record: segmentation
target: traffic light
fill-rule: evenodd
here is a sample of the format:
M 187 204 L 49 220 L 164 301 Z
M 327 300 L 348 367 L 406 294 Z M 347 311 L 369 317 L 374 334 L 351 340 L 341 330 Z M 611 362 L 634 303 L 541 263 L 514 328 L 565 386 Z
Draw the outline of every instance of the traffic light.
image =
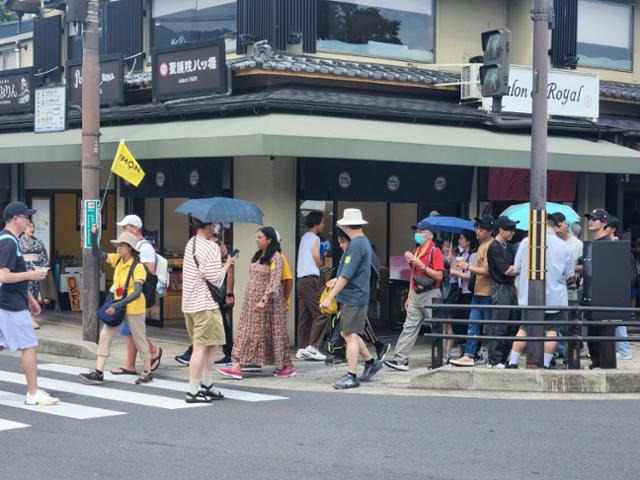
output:
M 507 94 L 508 90 L 508 86 L 512 35 L 510 30 L 505 28 L 488 31 L 482 33 L 482 44 L 484 55 L 484 59 L 483 64 L 480 68 L 480 78 L 482 97 L 501 97 Z

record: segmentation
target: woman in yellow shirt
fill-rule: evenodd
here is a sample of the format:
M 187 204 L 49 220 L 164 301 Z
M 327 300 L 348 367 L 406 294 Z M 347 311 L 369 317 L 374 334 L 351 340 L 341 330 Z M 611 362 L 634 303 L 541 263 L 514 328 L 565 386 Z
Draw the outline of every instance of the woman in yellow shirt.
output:
M 116 246 L 117 253 L 108 255 L 100 250 L 97 237 L 97 226 L 93 226 L 92 231 L 92 253 L 101 260 L 106 261 L 115 269 L 112 289 L 115 301 L 105 313 L 114 314 L 119 309 L 126 308 L 124 319 L 129 325 L 134 343 L 143 362 L 143 371 L 135 381 L 136 385 L 152 381 L 151 364 L 151 359 L 146 336 L 145 315 L 146 303 L 142 288 L 143 284 L 146 279 L 146 271 L 143 265 L 138 262 L 137 239 L 132 233 L 126 232 L 121 233 L 118 239 L 110 241 Z M 104 369 L 109 355 L 111 343 L 118 334 L 120 326 L 114 327 L 104 324 L 100 334 L 95 370 L 79 375 L 86 381 L 93 384 L 104 384 Z M 130 271 L 131 276 L 126 293 L 124 290 Z

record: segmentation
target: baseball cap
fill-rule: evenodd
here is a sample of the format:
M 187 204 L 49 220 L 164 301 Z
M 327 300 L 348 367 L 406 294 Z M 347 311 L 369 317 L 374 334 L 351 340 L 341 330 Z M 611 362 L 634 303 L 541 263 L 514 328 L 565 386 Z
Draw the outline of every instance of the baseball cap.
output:
M 3 210 L 3 220 L 7 221 L 18 215 L 32 216 L 38 211 L 35 209 L 29 209 L 25 203 L 17 201 L 9 203 Z
M 513 231 L 516 230 L 516 226 L 519 221 L 514 221 L 508 217 L 506 216 L 500 216 L 496 221 L 496 226 L 504 230 L 509 230 Z
M 607 223 L 609 219 L 609 215 L 607 211 L 603 209 L 595 209 L 590 212 L 586 213 L 585 216 L 588 219 L 595 220 L 599 220 L 604 222 Z
M 496 223 L 494 218 L 490 215 L 483 215 L 479 217 L 475 217 L 475 223 L 474 227 L 492 231 L 494 228 Z
M 127 225 L 130 225 L 141 230 L 143 225 L 142 221 L 139 216 L 135 215 L 126 215 L 121 221 L 117 223 L 118 226 L 123 227 Z
M 424 219 L 411 226 L 412 231 L 413 230 L 431 230 L 431 226 L 430 226 L 429 222 Z

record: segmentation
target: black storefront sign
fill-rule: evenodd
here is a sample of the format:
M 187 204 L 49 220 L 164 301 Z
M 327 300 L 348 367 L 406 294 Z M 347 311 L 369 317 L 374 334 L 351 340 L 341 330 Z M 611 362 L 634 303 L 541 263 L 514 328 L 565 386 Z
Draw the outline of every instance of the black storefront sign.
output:
M 470 201 L 473 177 L 473 167 L 369 161 L 325 159 L 302 159 L 302 171 L 301 198 L 321 200 L 386 202 L 391 203 L 466 203 Z
M 228 92 L 225 50 L 225 44 L 223 38 L 204 42 L 190 44 L 185 46 L 156 49 L 152 50 L 153 78 L 153 100 L 164 100 L 214 94 L 223 94 Z
M 114 55 L 102 56 L 100 60 L 100 101 L 101 105 L 107 105 L 120 104 L 124 103 L 124 81 L 123 58 L 123 54 L 116 54 Z M 67 61 L 67 80 L 69 100 L 69 104 L 76 105 L 81 105 L 82 101 L 82 61 Z
M 0 114 L 12 112 L 29 111 L 33 110 L 33 99 L 32 68 L 23 68 L 21 69 L 16 69 L 0 71 Z
M 197 198 L 221 196 L 223 189 L 223 173 L 224 159 L 217 158 L 213 159 L 176 159 L 154 160 L 139 160 L 141 167 L 145 173 L 145 177 L 137 188 L 123 182 L 124 195 L 128 197 L 145 198 L 169 198 L 176 197 Z

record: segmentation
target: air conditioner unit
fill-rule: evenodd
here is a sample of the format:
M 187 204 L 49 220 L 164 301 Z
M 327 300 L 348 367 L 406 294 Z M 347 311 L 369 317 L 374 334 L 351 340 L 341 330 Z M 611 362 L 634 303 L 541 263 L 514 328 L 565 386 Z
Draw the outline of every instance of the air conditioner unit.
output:
M 477 101 L 482 99 L 479 74 L 481 65 L 473 63 L 462 67 L 461 74 L 460 96 L 460 100 L 464 102 Z

